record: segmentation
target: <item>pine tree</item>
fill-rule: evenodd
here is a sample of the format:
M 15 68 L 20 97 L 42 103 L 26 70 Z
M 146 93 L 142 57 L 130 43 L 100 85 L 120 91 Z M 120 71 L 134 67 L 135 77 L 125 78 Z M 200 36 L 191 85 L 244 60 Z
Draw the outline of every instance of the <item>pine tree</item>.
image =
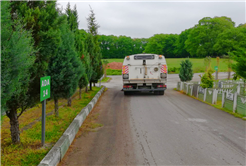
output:
M 33 39 L 31 36 L 31 32 L 24 29 L 24 26 L 17 14 L 14 21 L 11 20 L 10 9 L 9 10 L 10 2 L 6 1 L 1 2 L 1 70 L 1 112 L 5 111 L 7 116 L 10 120 L 10 124 L 11 138 L 13 143 L 20 143 L 20 138 L 19 123 L 18 119 L 30 104 L 27 99 L 28 95 L 27 96 L 28 87 L 30 79 L 30 73 L 29 71 L 32 66 L 34 62 L 33 54 L 35 53 L 33 46 Z M 19 108 L 20 112 L 17 111 Z
M 78 20 L 78 15 L 76 7 L 76 5 L 75 5 L 73 10 L 71 10 L 69 2 L 66 9 L 66 10 L 67 19 L 70 29 L 75 35 L 75 49 L 79 58 L 80 59 L 84 69 L 81 77 L 78 84 L 79 86 L 79 98 L 81 99 L 82 88 L 85 87 L 87 87 L 88 83 L 88 77 L 89 73 L 87 74 L 84 72 L 88 72 L 88 68 L 90 68 L 90 63 L 88 60 L 89 58 L 87 53 L 85 49 L 84 38 L 83 34 L 78 28 L 79 21 Z
M 48 71 L 47 72 L 51 77 L 52 86 L 51 87 L 51 95 L 53 99 L 54 97 L 55 107 L 55 115 L 59 117 L 58 108 L 58 99 L 63 98 L 69 99 L 68 100 L 68 105 L 71 105 L 71 97 L 77 89 L 79 80 L 81 77 L 83 73 L 83 69 L 82 64 L 77 56 L 74 45 L 74 37 L 73 33 L 69 30 L 68 25 L 69 24 L 65 23 L 61 26 L 61 30 L 62 34 L 61 36 L 62 42 L 57 52 L 54 57 L 52 57 L 49 63 Z
M 30 97 L 28 102 L 34 105 L 40 102 L 40 77 L 46 76 L 46 72 L 50 58 L 55 55 L 61 42 L 59 26 L 65 21 L 59 17 L 59 12 L 56 7 L 56 1 L 11 1 L 11 15 L 12 19 L 16 19 L 16 15 L 23 19 L 24 23 L 24 28 L 27 30 L 31 30 L 32 36 L 34 40 L 34 48 L 37 50 L 35 54 L 35 60 L 34 64 L 30 70 L 31 74 L 31 81 L 29 85 L 28 96 Z
M 88 18 L 87 17 L 88 27 L 88 33 L 92 35 L 92 38 L 89 34 L 87 40 L 90 40 L 87 42 L 88 54 L 89 52 L 92 68 L 92 74 L 90 80 L 90 90 L 92 90 L 92 85 L 93 81 L 95 84 L 102 74 L 102 69 L 101 54 L 100 45 L 98 41 L 99 36 L 98 35 L 98 28 L 100 27 L 96 20 L 94 11 L 90 7 L 90 14 Z
M 188 81 L 192 80 L 193 76 L 192 65 L 191 61 L 189 59 L 185 59 L 187 60 L 182 61 L 180 65 L 181 65 L 179 76 L 180 80 L 183 81 Z

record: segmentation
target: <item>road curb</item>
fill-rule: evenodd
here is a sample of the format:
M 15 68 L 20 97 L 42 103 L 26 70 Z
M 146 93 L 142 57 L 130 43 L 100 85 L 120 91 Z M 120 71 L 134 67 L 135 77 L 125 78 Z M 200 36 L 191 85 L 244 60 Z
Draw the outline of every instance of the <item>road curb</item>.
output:
M 97 102 L 99 98 L 103 92 L 105 88 L 104 85 L 101 90 L 97 93 L 87 106 L 81 110 L 79 114 L 77 115 L 69 126 L 60 138 L 48 153 L 42 160 L 39 164 L 38 166 L 56 166 L 62 159 L 66 153 L 74 139 L 76 134 L 86 118 L 93 108 Z

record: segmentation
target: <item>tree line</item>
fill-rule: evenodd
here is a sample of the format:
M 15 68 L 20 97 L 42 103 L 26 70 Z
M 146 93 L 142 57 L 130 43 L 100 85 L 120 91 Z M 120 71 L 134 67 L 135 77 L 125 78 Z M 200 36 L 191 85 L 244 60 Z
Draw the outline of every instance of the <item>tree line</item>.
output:
M 88 88 L 87 85 L 90 84 L 90 91 L 92 88 L 92 83 L 96 83 L 103 73 L 101 59 L 102 55 L 98 39 L 98 33 L 99 25 L 96 20 L 94 11 L 91 9 L 87 18 L 88 30 L 78 29 L 78 15 L 76 6 L 72 9 L 69 3 L 64 11 L 57 7 L 56 1 L 1 1 L 1 8 L 1 70 L 1 115 L 4 111 L 10 120 L 11 139 L 13 143 L 20 143 L 20 135 L 18 119 L 24 111 L 40 102 L 40 78 L 46 76 L 51 76 L 51 96 L 54 100 L 55 106 L 55 115 L 59 117 L 58 106 L 58 99 L 63 98 L 67 99 L 69 107 L 72 103 L 71 97 L 79 87 L 81 97 L 81 89 L 85 87 L 87 92 Z
M 202 18 L 195 26 L 190 28 L 183 31 L 179 34 L 157 34 L 147 39 L 133 39 L 129 37 L 123 36 L 116 37 L 112 35 L 108 36 L 102 35 L 99 36 L 99 40 L 103 58 L 123 58 L 128 55 L 139 53 L 154 53 L 164 55 L 168 58 L 184 58 L 186 57 L 203 58 L 208 56 L 213 57 L 227 55 L 231 52 L 237 51 L 245 48 L 246 38 L 246 24 L 241 24 L 235 28 L 235 23 L 228 17 L 223 16 L 221 17 L 213 17 L 215 18 L 208 17 Z
M 107 36 L 105 35 L 99 35 L 99 41 L 103 59 L 118 58 L 123 58 L 127 55 L 135 54 L 143 52 L 147 44 L 147 39 L 143 38 L 137 39 L 132 39 L 131 37 L 123 36 L 119 36 L 119 37 L 112 35 Z

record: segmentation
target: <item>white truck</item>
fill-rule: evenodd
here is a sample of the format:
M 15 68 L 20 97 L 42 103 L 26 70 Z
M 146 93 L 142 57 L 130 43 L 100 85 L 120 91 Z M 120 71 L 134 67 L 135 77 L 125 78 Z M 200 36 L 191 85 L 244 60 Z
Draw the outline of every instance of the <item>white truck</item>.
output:
M 130 55 L 125 57 L 122 68 L 123 90 L 125 95 L 127 95 L 132 92 L 137 92 L 135 91 L 144 92 L 142 91 L 154 92 L 155 94 L 164 95 L 164 91 L 166 90 L 167 75 L 168 71 L 166 61 L 164 56 L 163 55 L 151 54 L 136 54 L 134 55 Z

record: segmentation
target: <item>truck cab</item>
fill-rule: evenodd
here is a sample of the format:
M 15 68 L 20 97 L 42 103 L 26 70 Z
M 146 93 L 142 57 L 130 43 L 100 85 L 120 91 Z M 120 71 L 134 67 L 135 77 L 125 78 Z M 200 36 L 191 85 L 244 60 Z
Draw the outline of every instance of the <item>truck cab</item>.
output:
M 125 95 L 127 95 L 132 92 L 144 92 L 142 91 L 154 92 L 155 94 L 164 95 L 164 93 L 167 87 L 166 88 L 167 76 L 168 70 L 165 58 L 163 55 L 151 54 L 136 54 L 134 55 L 130 55 L 125 57 L 122 68 L 123 90 Z

